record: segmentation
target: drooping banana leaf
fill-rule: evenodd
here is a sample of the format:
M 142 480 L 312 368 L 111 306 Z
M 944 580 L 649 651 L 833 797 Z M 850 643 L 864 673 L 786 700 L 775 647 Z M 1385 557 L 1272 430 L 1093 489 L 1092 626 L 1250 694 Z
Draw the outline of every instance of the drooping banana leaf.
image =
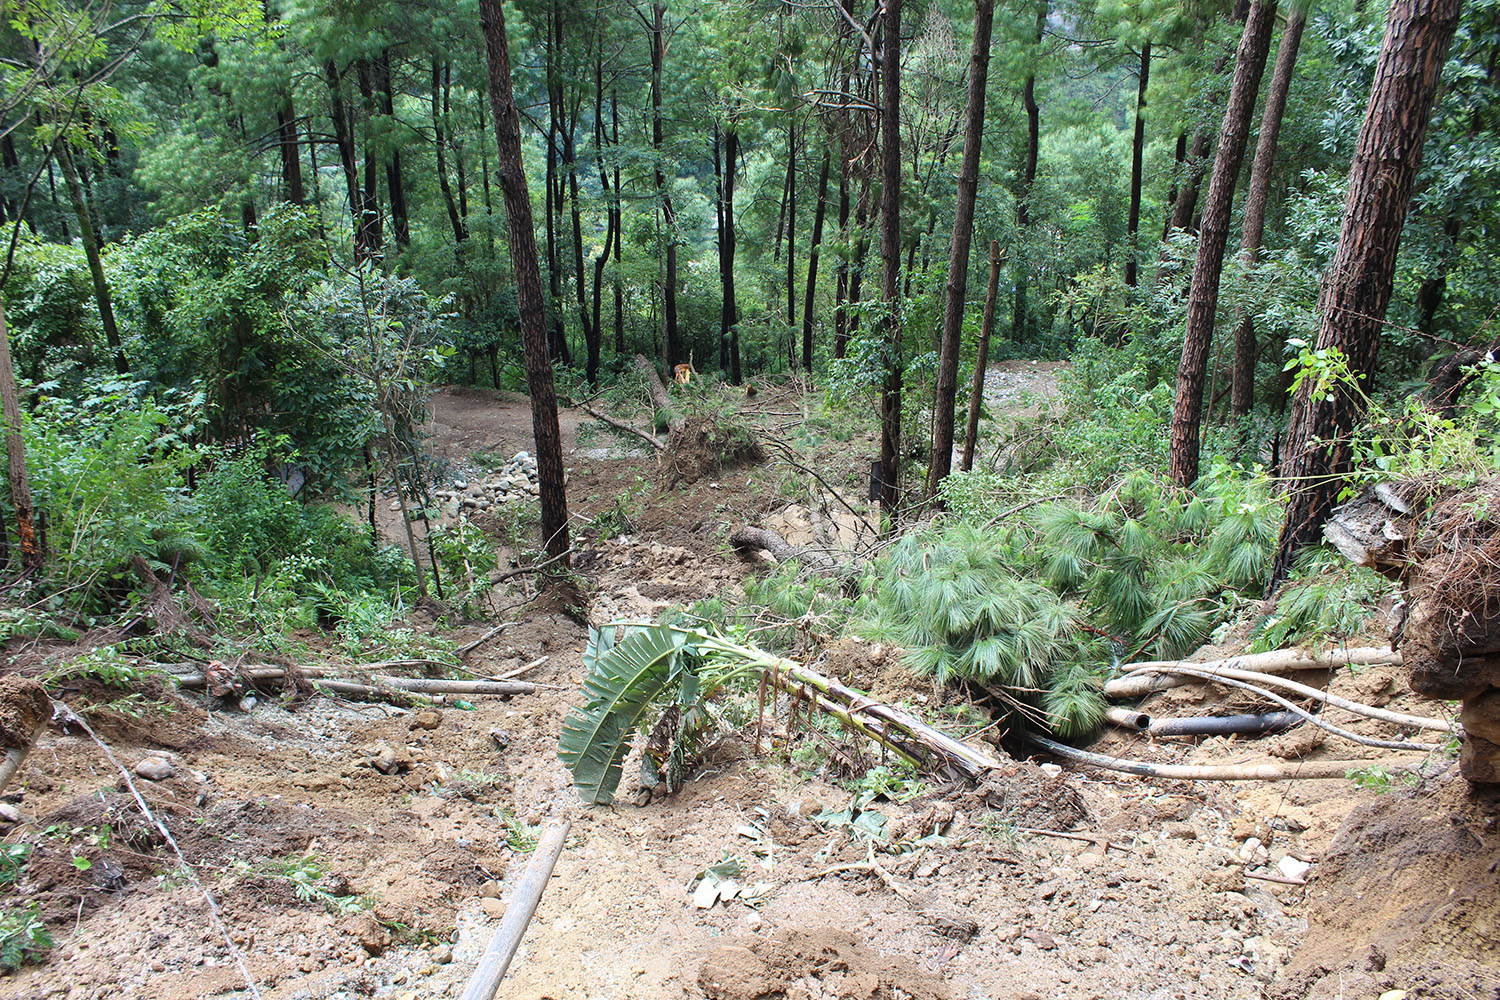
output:
M 590 668 L 583 687 L 588 700 L 584 708 L 574 708 L 563 722 L 558 756 L 573 774 L 575 789 L 584 801 L 595 804 L 609 804 L 620 781 L 628 740 L 653 700 L 685 670 L 683 652 L 690 635 L 667 627 L 630 627 L 625 638 L 617 644 L 612 642 L 613 630 L 593 631 L 583 660 Z

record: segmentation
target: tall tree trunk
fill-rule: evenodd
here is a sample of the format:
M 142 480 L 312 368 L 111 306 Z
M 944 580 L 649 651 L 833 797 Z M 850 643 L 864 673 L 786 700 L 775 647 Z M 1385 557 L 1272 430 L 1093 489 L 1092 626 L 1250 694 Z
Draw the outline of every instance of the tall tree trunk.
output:
M 1184 172 L 1187 155 L 1187 147 L 1188 137 L 1186 131 L 1178 134 L 1175 148 L 1172 178 L 1167 197 L 1167 210 L 1164 216 L 1162 230 L 1163 241 L 1170 235 L 1172 219 L 1179 193 L 1179 188 Z
M 1299 549 L 1316 541 L 1352 463 L 1351 433 L 1364 413 L 1366 394 L 1371 391 L 1382 327 L 1392 290 L 1397 253 L 1422 152 L 1422 146 L 1448 50 L 1457 25 L 1462 0 L 1392 0 L 1369 101 L 1351 168 L 1338 249 L 1325 275 L 1320 300 L 1322 317 L 1315 349 L 1340 351 L 1354 377 L 1365 379 L 1359 387 L 1336 385 L 1331 393 L 1314 395 L 1311 378 L 1303 381 L 1296 394 L 1285 446 L 1282 479 L 1291 491 L 1272 573 L 1272 589 L 1286 576 Z
M 724 133 L 723 142 L 719 202 L 720 221 L 718 250 L 722 297 L 721 314 L 721 367 L 729 371 L 732 384 L 739 384 L 741 376 L 737 362 L 737 344 L 739 316 L 735 278 L 735 260 L 737 249 L 737 234 L 734 201 L 740 145 L 737 127 L 732 127 Z
M 822 236 L 825 218 L 831 152 L 826 146 L 820 170 L 817 202 L 815 208 L 814 222 L 809 248 L 807 279 L 805 284 L 802 323 L 802 362 L 804 369 L 810 373 L 813 367 L 813 331 L 815 312 L 815 298 Z
M 497 139 L 497 167 L 508 219 L 508 232 L 533 419 L 534 439 L 537 458 L 542 537 L 547 553 L 566 568 L 570 546 L 561 441 L 552 368 L 549 356 L 534 226 L 522 155 L 519 112 L 513 96 L 509 52 L 501 0 L 479 0 L 480 21 L 486 48 L 489 93 Z
M 1171 431 L 1171 477 L 1186 487 L 1198 479 L 1203 392 L 1236 184 L 1248 141 L 1257 96 L 1275 24 L 1276 0 L 1256 0 L 1251 7 L 1237 52 L 1234 77 L 1221 131 L 1204 214 L 1188 303 L 1185 339 L 1177 375 L 1176 394 Z
M 625 353 L 623 310 L 623 275 L 622 271 L 623 219 L 623 209 L 620 159 L 617 154 L 613 168 L 613 183 L 615 195 L 611 207 L 613 212 L 616 237 L 614 252 L 615 269 L 613 286 L 615 353 Z M 620 143 L 619 124 L 619 102 L 617 90 L 611 89 L 611 130 L 612 144 L 618 152 Z
M 7 454 L 10 497 L 15 520 L 23 571 L 33 573 L 41 571 L 44 555 L 34 513 L 25 451 L 17 389 L 12 363 L 7 325 L 2 301 L 0 301 L 0 416 L 3 420 Z
M 1127 223 L 1127 260 L 1125 270 L 1125 282 L 1128 287 L 1135 288 L 1138 282 L 1139 228 L 1143 175 L 1143 162 L 1148 84 L 1151 61 L 1151 43 L 1148 39 L 1142 44 L 1138 80 L 1138 90 L 1132 149 L 1132 167 L 1130 200 Z
M 977 193 L 979 161 L 982 152 L 986 89 L 995 0 L 975 0 L 974 32 L 969 73 L 963 150 L 958 182 L 942 328 L 927 487 L 927 494 L 934 497 L 942 481 L 951 471 L 958 372 L 962 327 L 967 295 L 969 261 L 974 224 L 974 213 Z
M 545 75 L 548 98 L 548 124 L 546 137 L 545 218 L 546 255 L 548 276 L 549 349 L 552 359 L 570 363 L 569 352 L 563 316 L 562 275 L 557 245 L 557 219 L 562 210 L 563 195 L 558 172 L 559 134 L 563 100 L 554 24 L 557 17 L 556 4 L 548 3 L 547 8 L 545 55 Z
M 65 141 L 57 144 L 58 159 L 78 224 L 81 242 L 86 256 L 102 327 L 108 347 L 112 353 L 115 370 L 120 375 L 128 374 L 130 370 L 124 351 L 113 308 L 111 295 L 102 264 L 101 251 L 70 148 Z
M 650 41 L 652 122 L 652 144 L 654 160 L 654 178 L 662 212 L 666 243 L 663 288 L 665 319 L 665 351 L 669 367 L 685 361 L 678 325 L 677 295 L 678 269 L 676 217 L 664 167 L 664 136 L 662 79 L 666 44 L 665 3 L 653 3 L 653 16 Z
M 291 204 L 302 205 L 306 200 L 300 156 L 300 149 L 295 112 L 292 100 L 289 96 L 277 112 L 278 124 L 278 142 L 281 161 L 284 198 Z
M 438 183 L 445 205 L 456 244 L 461 245 L 468 239 L 467 228 L 456 203 L 448 175 L 445 151 L 447 141 L 446 112 L 441 103 L 442 79 L 442 69 L 438 57 L 432 59 L 431 105 L 434 134 L 434 146 Z
M 379 243 L 371 245 L 367 228 L 364 198 L 360 185 L 352 122 L 344 96 L 342 82 L 343 74 L 334 61 L 325 63 L 325 79 L 330 92 L 330 116 L 346 184 L 346 190 L 351 221 L 353 250 L 355 262 L 362 262 L 379 254 Z
M 379 160 L 377 148 L 373 134 L 372 120 L 377 112 L 371 68 L 368 60 L 360 59 L 355 62 L 357 84 L 360 90 L 366 112 L 365 119 L 362 228 L 367 231 L 367 244 L 372 250 L 371 256 L 379 257 L 384 255 L 383 216 L 379 195 Z
M 789 369 L 794 370 L 797 366 L 797 354 L 794 336 L 789 332 L 795 330 L 797 322 L 796 291 L 795 241 L 796 237 L 797 175 L 796 168 L 797 152 L 795 122 L 789 119 L 787 134 L 787 166 L 786 183 L 787 203 L 786 248 L 786 320 L 789 333 L 787 358 Z
M 1035 67 L 1029 70 L 1023 86 L 1023 100 L 1027 115 L 1027 144 L 1016 202 L 1016 221 L 1019 240 L 1024 240 L 1030 235 L 1031 223 L 1029 200 L 1036 175 L 1040 132 L 1039 107 L 1035 95 Z M 1029 326 L 1028 299 L 1029 274 L 1026 253 L 1012 254 L 1015 274 L 1015 284 L 1011 336 L 1013 341 L 1021 341 Z M 1038 4 L 1032 60 L 1038 56 L 1048 13 L 1049 0 L 1041 0 Z
M 847 325 L 846 304 L 849 280 L 848 244 L 850 209 L 847 164 L 841 163 L 839 174 L 839 212 L 838 223 L 841 242 L 843 247 L 836 264 L 834 318 L 833 358 L 838 359 L 844 357 L 847 341 Z
M 411 245 L 409 218 L 399 146 L 392 145 L 386 164 L 387 183 L 394 239 L 399 248 Z M 392 76 L 390 52 L 386 48 L 382 53 L 376 65 L 385 117 L 393 121 L 395 117 L 392 88 Z
M 899 314 L 900 240 L 900 189 L 902 173 L 900 135 L 901 0 L 885 0 L 882 22 L 883 41 L 880 60 L 882 96 L 880 112 L 881 224 L 882 292 L 884 303 L 881 324 L 885 350 L 885 373 L 881 404 L 881 465 L 880 502 L 882 510 L 894 518 L 900 499 L 899 477 L 902 411 L 902 318 Z
M 998 241 L 992 240 L 990 247 L 990 270 L 983 315 L 980 340 L 974 375 L 961 468 L 964 472 L 971 470 L 977 443 L 978 427 L 983 401 L 986 373 L 990 342 L 994 324 L 1000 266 L 1000 254 Z
M 596 344 L 602 342 L 601 309 L 603 276 L 615 242 L 619 237 L 614 203 L 618 200 L 618 191 L 612 191 L 603 151 L 604 145 L 604 133 L 602 71 L 603 56 L 601 52 L 596 54 L 595 75 L 595 149 L 601 192 L 606 204 L 606 237 L 604 245 L 593 265 L 592 307 L 591 320 Z M 597 378 L 598 358 L 593 356 L 592 364 L 595 374 L 591 378 Z
M 1306 0 L 1295 0 L 1283 30 L 1271 81 L 1263 112 L 1244 210 L 1241 245 L 1241 266 L 1247 273 L 1255 267 L 1262 240 L 1277 142 L 1306 18 Z M 1253 314 L 1243 309 L 1235 334 L 1231 400 L 1231 415 L 1242 423 L 1253 407 L 1256 354 L 1256 338 Z

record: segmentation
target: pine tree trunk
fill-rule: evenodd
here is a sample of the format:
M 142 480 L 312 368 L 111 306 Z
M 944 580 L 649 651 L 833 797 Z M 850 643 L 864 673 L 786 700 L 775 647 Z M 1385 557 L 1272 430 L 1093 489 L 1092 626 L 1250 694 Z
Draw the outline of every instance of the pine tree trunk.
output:
M 1167 210 L 1164 216 L 1162 231 L 1162 239 L 1169 237 L 1175 205 L 1179 195 L 1179 189 L 1186 162 L 1188 135 L 1184 132 L 1178 134 L 1174 156 L 1174 165 L 1171 184 L 1169 188 L 1167 199 Z
M 974 376 L 961 469 L 966 472 L 972 469 L 984 392 L 989 348 L 994 324 L 1001 256 L 998 241 L 992 241 L 990 248 L 990 270 Z
M 101 322 L 107 345 L 113 356 L 113 364 L 118 375 L 129 374 L 130 368 L 124 352 L 113 307 L 111 294 L 103 268 L 99 243 L 70 150 L 65 141 L 57 144 L 58 159 L 79 227 L 80 239 L 86 256 Z
M 432 65 L 431 103 L 437 178 L 456 244 L 462 245 L 468 238 L 467 228 L 459 212 L 448 176 L 445 151 L 447 140 L 446 115 L 441 103 L 442 68 L 438 59 L 434 57 Z
M 1271 81 L 1263 112 L 1244 210 L 1241 246 L 1241 266 L 1248 272 L 1254 268 L 1262 241 L 1277 142 L 1306 18 L 1306 0 L 1296 0 L 1283 30 Z M 1231 396 L 1231 415 L 1242 423 L 1253 407 L 1256 352 L 1256 340 L 1253 316 L 1246 309 L 1236 325 Z
M 794 371 L 797 366 L 797 354 L 794 335 L 790 332 L 795 330 L 797 322 L 795 253 L 797 193 L 796 157 L 797 151 L 794 122 L 788 122 L 787 168 L 786 182 L 787 196 L 786 257 L 786 318 L 788 333 L 787 356 L 789 369 Z
M 594 263 L 591 308 L 591 321 L 596 341 L 602 342 L 601 312 L 603 276 L 615 242 L 619 237 L 614 203 L 618 198 L 618 191 L 612 191 L 603 151 L 604 135 L 602 72 L 603 57 L 601 53 L 596 55 L 595 76 L 595 150 L 601 193 L 606 203 L 606 237 L 604 245 Z M 593 360 L 594 374 L 591 378 L 591 385 L 596 384 L 598 361 L 596 356 Z
M 301 206 L 306 200 L 300 158 L 300 151 L 295 112 L 291 98 L 289 97 L 277 111 L 278 127 L 278 142 L 282 169 L 283 193 L 288 203 Z
M 935 495 L 941 482 L 951 472 L 958 372 L 962 327 L 967 295 L 968 275 L 985 115 L 985 100 L 995 0 L 975 0 L 974 32 L 969 70 L 964 143 L 958 179 L 954 222 L 945 295 L 927 489 L 928 496 Z
M 849 272 L 847 249 L 850 206 L 847 168 L 841 165 L 839 176 L 839 212 L 838 223 L 841 242 L 846 249 L 839 257 L 836 265 L 835 288 L 833 354 L 834 359 L 843 358 L 846 349 L 847 337 L 846 303 L 848 294 Z
M 880 116 L 881 222 L 882 295 L 884 306 L 881 322 L 885 351 L 885 373 L 881 404 L 880 504 L 883 511 L 894 519 L 900 500 L 899 480 L 902 410 L 902 318 L 899 313 L 900 241 L 900 189 L 902 174 L 900 135 L 901 0 L 886 0 L 882 21 L 883 40 L 880 63 L 882 94 Z
M 563 316 L 560 262 L 557 247 L 557 218 L 562 209 L 562 192 L 558 177 L 558 138 L 562 101 L 561 89 L 556 62 L 559 57 L 556 51 L 553 24 L 556 15 L 555 4 L 548 4 L 547 11 L 545 53 L 545 75 L 548 100 L 548 125 L 546 137 L 545 210 L 545 233 L 548 280 L 549 352 L 552 359 L 569 363 L 569 353 Z
M 720 226 L 719 231 L 719 264 L 722 296 L 720 345 L 721 353 L 721 369 L 729 371 L 732 384 L 739 384 L 741 375 L 735 362 L 732 340 L 736 337 L 739 315 L 735 278 L 735 260 L 737 249 L 737 236 L 734 203 L 740 140 L 737 129 L 732 128 L 724 134 L 719 199 Z
M 1276 0 L 1256 0 L 1251 7 L 1237 52 L 1234 77 L 1220 135 L 1213 173 L 1206 203 L 1188 303 L 1185 339 L 1177 375 L 1176 397 L 1171 428 L 1171 476 L 1178 484 L 1189 486 L 1198 478 L 1203 394 L 1236 183 L 1245 152 L 1259 88 L 1275 24 Z
M 815 208 L 814 223 L 808 250 L 809 255 L 804 297 L 802 323 L 802 366 L 810 373 L 813 367 L 813 330 L 815 311 L 815 299 L 821 243 L 825 218 L 827 193 L 831 155 L 826 147 L 820 170 L 817 202 Z
M 1039 106 L 1035 97 L 1035 70 L 1027 74 L 1023 88 L 1023 100 L 1027 116 L 1027 144 L 1015 209 L 1018 240 L 1024 241 L 1028 237 L 1031 227 L 1029 200 L 1036 175 L 1039 150 L 1040 129 Z M 1015 341 L 1023 340 L 1029 324 L 1028 299 L 1029 270 L 1024 254 L 1014 254 L 1015 283 L 1011 337 Z M 1043 0 L 1038 4 L 1033 56 L 1033 60 L 1039 52 L 1048 13 L 1049 0 Z
M 1341 477 L 1351 469 L 1350 435 L 1364 413 L 1366 396 L 1371 391 L 1384 317 L 1391 295 L 1398 248 L 1445 59 L 1457 25 L 1462 0 L 1392 0 L 1371 93 L 1351 168 L 1338 249 L 1325 275 L 1319 301 L 1322 317 L 1315 349 L 1342 352 L 1351 373 L 1363 380 L 1358 387 L 1338 386 L 1325 396 L 1314 396 L 1310 378 L 1297 389 L 1286 440 L 1282 479 L 1291 491 L 1271 578 L 1272 589 L 1286 576 L 1299 549 L 1316 541 L 1342 487 Z
M 383 229 L 383 216 L 379 197 L 378 160 L 376 145 L 373 139 L 371 121 L 376 113 L 372 76 L 368 60 L 361 59 L 356 61 L 356 78 L 365 108 L 365 130 L 361 227 L 364 234 L 363 238 L 372 258 L 384 257 Z
M 399 148 L 392 146 L 386 166 L 387 182 L 394 238 L 398 247 L 408 247 L 411 240 L 408 208 Z M 387 119 L 395 120 L 391 79 L 392 75 L 390 53 L 386 48 L 376 64 L 384 113 Z
M 623 276 L 622 272 L 623 220 L 622 186 L 620 161 L 617 155 L 613 169 L 613 180 L 615 195 L 611 208 L 614 215 L 614 225 L 616 236 L 614 252 L 615 268 L 613 289 L 615 351 L 620 354 L 625 353 L 623 310 Z M 617 91 L 611 90 L 612 145 L 618 150 L 620 145 L 619 122 L 619 101 Z
M 501 0 L 479 0 L 480 21 L 486 48 L 489 93 L 497 140 L 497 168 L 508 219 L 508 234 L 531 402 L 538 473 L 542 536 L 546 551 L 566 568 L 570 546 L 561 441 L 551 363 L 548 350 L 543 301 L 533 219 L 522 156 L 519 112 L 513 96 L 507 37 Z
M 665 319 L 665 353 L 669 368 L 685 361 L 679 333 L 677 301 L 678 265 L 676 216 L 664 168 L 664 137 L 662 80 L 666 44 L 665 3 L 654 3 L 653 8 L 650 57 L 651 63 L 652 141 L 655 166 L 654 178 L 662 212 L 665 235 L 665 274 L 663 280 L 663 292 Z
M 1148 40 L 1142 44 L 1138 80 L 1138 92 L 1133 135 L 1131 187 L 1127 226 L 1127 260 L 1125 270 L 1125 284 L 1133 289 L 1138 285 L 1139 229 L 1143 176 L 1143 162 L 1148 84 L 1151 61 L 1151 42 Z

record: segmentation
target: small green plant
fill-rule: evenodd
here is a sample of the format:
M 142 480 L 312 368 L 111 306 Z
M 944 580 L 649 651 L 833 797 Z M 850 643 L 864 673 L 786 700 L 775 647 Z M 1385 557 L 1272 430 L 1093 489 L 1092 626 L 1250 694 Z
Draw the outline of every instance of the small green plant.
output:
M 496 809 L 496 815 L 506 832 L 505 841 L 508 847 L 516 853 L 528 853 L 535 850 L 539 841 L 540 828 L 527 824 L 508 810 Z
M 899 804 L 907 802 L 926 792 L 928 784 L 918 777 L 910 767 L 899 765 L 895 768 L 880 764 L 849 783 L 850 789 L 858 794 L 868 792 L 875 798 L 883 798 Z
M 6 842 L 0 845 L 0 887 L 14 885 L 25 871 L 33 849 L 31 845 L 23 842 Z
M 41 918 L 38 905 L 33 903 L 25 907 L 5 910 L 0 917 L 0 966 L 8 970 L 17 970 L 27 962 L 41 962 L 53 945 L 53 940 Z
M 1346 773 L 1346 777 L 1351 780 L 1359 787 L 1372 790 L 1379 794 L 1385 794 L 1394 787 L 1393 781 L 1399 780 L 1401 784 L 1410 787 L 1416 785 L 1420 779 L 1417 773 L 1410 771 L 1401 772 L 1398 779 L 1385 767 L 1378 765 L 1372 765 L 1366 768 L 1350 770 Z
M 369 901 L 349 892 L 337 893 L 332 890 L 337 886 L 323 884 L 329 873 L 315 856 L 310 854 L 292 856 L 254 866 L 244 862 L 235 862 L 235 868 L 242 873 L 284 880 L 292 885 L 297 898 L 322 905 L 327 912 L 336 916 L 362 912 L 370 908 Z

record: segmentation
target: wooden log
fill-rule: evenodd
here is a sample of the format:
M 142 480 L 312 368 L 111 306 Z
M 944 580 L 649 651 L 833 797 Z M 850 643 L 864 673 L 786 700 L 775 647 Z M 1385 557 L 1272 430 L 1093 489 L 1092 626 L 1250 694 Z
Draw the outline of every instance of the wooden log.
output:
M 544 832 L 521 879 L 507 903 L 503 916 L 462 996 L 462 1000 L 492 1000 L 521 942 L 566 842 L 571 820 L 563 819 L 552 823 Z
M 824 552 L 802 546 L 793 546 L 777 533 L 768 529 L 745 525 L 737 528 L 728 535 L 729 543 L 737 549 L 761 549 L 767 551 L 779 562 L 798 561 L 819 572 L 841 576 L 852 575 L 855 571 L 852 565 L 839 562 Z
M 1349 772 L 1373 766 L 1389 767 L 1404 762 L 1387 760 L 1344 760 L 1289 763 L 1285 762 L 1268 762 L 1220 765 L 1193 765 L 1159 764 L 1114 757 L 1083 751 L 1039 736 L 1030 736 L 1029 742 L 1058 756 L 1093 766 L 1142 776 L 1170 779 L 1226 781 L 1255 780 L 1269 781 L 1346 778 Z
M 1223 668 L 1256 670 L 1263 673 L 1282 674 L 1300 670 L 1327 670 L 1349 665 L 1400 664 L 1401 655 L 1388 647 L 1360 647 L 1313 653 L 1302 650 L 1280 650 L 1199 663 L 1179 660 L 1169 661 L 1151 661 L 1123 665 L 1131 674 L 1107 682 L 1103 689 L 1105 697 L 1116 700 L 1133 699 L 1193 682 L 1193 678 L 1149 673 L 1153 669 L 1179 666 L 1210 673 Z

